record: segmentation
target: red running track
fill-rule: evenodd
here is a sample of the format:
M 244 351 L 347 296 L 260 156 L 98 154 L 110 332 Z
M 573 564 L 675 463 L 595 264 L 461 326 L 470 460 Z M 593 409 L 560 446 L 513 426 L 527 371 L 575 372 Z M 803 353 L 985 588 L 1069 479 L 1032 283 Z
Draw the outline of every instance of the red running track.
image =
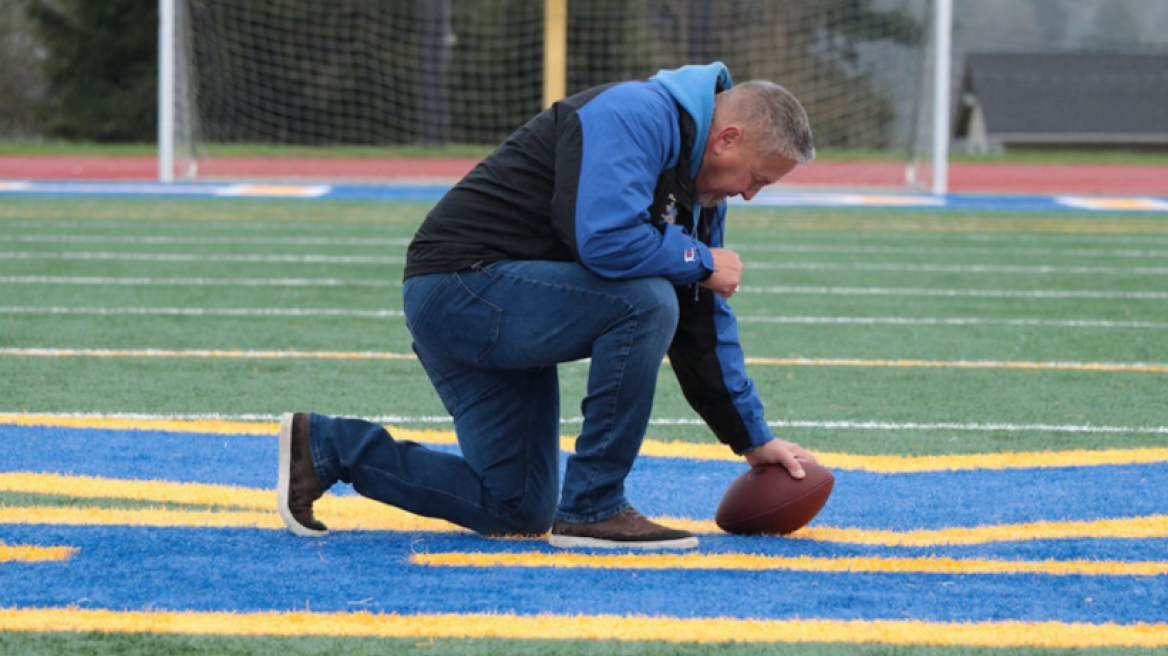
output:
M 1120 195 L 1145 195 L 1168 196 L 1168 165 L 952 163 L 949 169 L 949 191 L 956 193 Z M 201 179 L 228 179 L 339 180 L 369 183 L 400 181 L 451 181 L 460 178 L 478 162 L 474 159 L 336 158 L 295 159 L 235 157 L 200 162 Z M 158 179 L 157 160 L 151 157 L 53 156 L 0 156 L 0 180 L 74 180 L 141 181 Z M 903 166 L 883 163 L 825 161 L 803 166 L 784 179 L 783 185 L 804 187 L 873 188 L 902 188 Z

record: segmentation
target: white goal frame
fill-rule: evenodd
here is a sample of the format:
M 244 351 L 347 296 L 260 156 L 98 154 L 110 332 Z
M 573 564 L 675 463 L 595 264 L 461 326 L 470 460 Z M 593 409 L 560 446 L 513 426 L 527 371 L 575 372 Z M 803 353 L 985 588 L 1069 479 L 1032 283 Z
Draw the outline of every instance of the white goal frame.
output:
M 933 77 L 932 122 L 931 193 L 941 195 L 948 193 L 948 168 L 951 113 L 952 27 L 953 0 L 929 0 L 933 5 L 932 39 L 934 43 L 932 73 Z M 179 118 L 176 113 L 179 80 L 178 75 L 177 54 L 180 44 L 177 0 L 159 0 L 158 111 L 158 179 L 164 183 L 174 182 Z M 564 51 L 566 4 L 569 0 L 545 0 L 548 23 L 546 27 L 547 42 L 544 63 L 545 94 L 557 91 L 562 94 L 565 60 Z M 912 176 L 911 165 L 905 176 Z

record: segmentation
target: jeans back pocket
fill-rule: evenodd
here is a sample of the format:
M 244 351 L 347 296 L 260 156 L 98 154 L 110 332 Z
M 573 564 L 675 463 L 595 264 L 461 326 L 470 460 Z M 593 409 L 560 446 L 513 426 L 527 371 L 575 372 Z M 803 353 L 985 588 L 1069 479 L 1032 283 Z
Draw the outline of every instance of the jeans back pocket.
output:
M 487 356 L 498 340 L 503 309 L 474 292 L 463 280 L 463 276 L 475 276 L 484 274 L 469 272 L 421 276 L 407 281 L 404 297 L 404 307 L 407 323 L 414 340 L 424 346 L 431 353 L 456 362 L 477 363 Z

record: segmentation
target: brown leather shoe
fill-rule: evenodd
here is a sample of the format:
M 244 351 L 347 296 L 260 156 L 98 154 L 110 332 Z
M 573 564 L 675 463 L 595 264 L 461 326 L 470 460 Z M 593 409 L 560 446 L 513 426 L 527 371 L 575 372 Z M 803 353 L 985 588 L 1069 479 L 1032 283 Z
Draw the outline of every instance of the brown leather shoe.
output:
M 553 525 L 548 544 L 558 547 L 588 547 L 654 549 L 687 549 L 698 547 L 698 538 L 689 532 L 665 527 L 650 521 L 630 506 L 614 517 L 596 523 L 574 523 L 556 520 Z
M 327 527 L 313 517 L 313 505 L 324 493 L 313 468 L 309 445 L 308 415 L 304 413 L 286 413 L 282 416 L 279 437 L 278 508 L 281 518 L 292 533 L 305 537 L 319 537 L 327 535 Z

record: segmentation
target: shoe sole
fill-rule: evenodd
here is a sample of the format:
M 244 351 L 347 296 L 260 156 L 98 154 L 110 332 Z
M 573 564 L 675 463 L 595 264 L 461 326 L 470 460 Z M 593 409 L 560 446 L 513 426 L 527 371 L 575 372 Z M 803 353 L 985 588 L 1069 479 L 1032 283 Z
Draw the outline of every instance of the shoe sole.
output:
M 672 540 L 648 541 L 618 541 L 584 537 L 557 535 L 553 534 L 548 537 L 549 546 L 563 548 L 613 548 L 651 550 L 676 549 L 690 549 L 698 547 L 699 541 L 697 537 L 690 537 Z
M 328 534 L 327 530 L 323 531 L 312 529 L 301 524 L 293 517 L 288 504 L 290 483 L 293 413 L 286 413 L 282 415 L 279 433 L 278 482 L 278 510 L 281 518 L 287 527 L 293 534 L 303 537 L 322 537 Z

